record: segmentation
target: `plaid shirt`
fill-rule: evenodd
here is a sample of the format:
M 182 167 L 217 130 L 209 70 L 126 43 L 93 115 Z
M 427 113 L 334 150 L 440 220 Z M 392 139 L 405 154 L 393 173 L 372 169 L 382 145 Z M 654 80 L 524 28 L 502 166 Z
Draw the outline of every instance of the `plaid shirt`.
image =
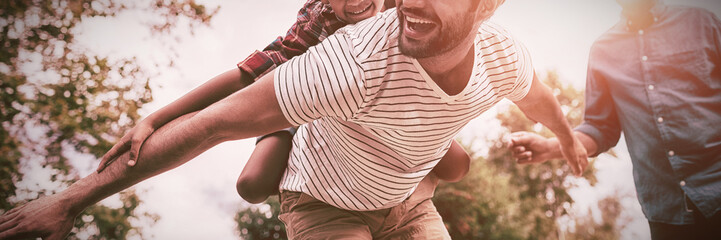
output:
M 309 0 L 300 10 L 298 14 L 296 23 L 291 27 L 284 37 L 279 37 L 276 39 L 262 51 L 256 51 L 242 61 L 237 64 L 238 68 L 256 79 L 293 57 L 304 53 L 308 48 L 317 44 L 338 29 L 346 25 L 337 18 L 330 5 L 324 4 L 319 0 Z

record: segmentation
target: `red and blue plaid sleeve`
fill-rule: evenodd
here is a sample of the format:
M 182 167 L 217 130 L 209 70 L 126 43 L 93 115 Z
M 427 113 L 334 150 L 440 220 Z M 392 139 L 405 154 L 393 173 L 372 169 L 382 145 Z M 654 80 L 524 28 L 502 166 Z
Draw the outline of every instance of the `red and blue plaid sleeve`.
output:
M 304 53 L 308 48 L 317 44 L 338 29 L 346 25 L 338 19 L 330 6 L 321 2 L 321 0 L 309 0 L 299 11 L 296 22 L 285 35 L 277 38 L 262 51 L 256 51 L 242 61 L 237 64 L 238 68 L 256 79 L 293 57 Z

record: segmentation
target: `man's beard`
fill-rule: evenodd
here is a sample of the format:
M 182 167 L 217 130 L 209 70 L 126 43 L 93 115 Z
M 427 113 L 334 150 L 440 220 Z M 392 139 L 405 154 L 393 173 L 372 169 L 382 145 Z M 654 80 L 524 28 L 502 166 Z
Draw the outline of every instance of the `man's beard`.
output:
M 405 44 L 402 40 L 403 32 L 402 28 L 399 40 L 399 48 L 402 54 L 415 58 L 424 58 L 436 56 L 444 53 L 461 44 L 464 39 L 471 31 L 474 24 L 472 14 L 468 14 L 461 18 L 457 18 L 447 24 L 442 25 L 445 26 L 440 29 L 440 34 L 437 35 L 429 40 L 415 44 Z

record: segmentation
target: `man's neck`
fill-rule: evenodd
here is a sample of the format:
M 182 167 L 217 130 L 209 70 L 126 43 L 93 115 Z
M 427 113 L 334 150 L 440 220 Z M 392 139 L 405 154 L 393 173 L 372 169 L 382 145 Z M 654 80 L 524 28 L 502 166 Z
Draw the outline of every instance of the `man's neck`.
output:
M 646 7 L 648 8 L 632 9 L 623 9 L 622 14 L 626 21 L 626 26 L 631 30 L 635 30 L 644 29 L 648 27 L 654 23 L 654 8 L 660 3 L 656 2 L 651 6 Z
M 627 19 L 626 23 L 629 28 L 634 29 L 642 29 L 646 28 L 651 25 L 654 21 L 654 17 L 650 10 L 648 11 L 628 13 L 624 13 Z
M 418 62 L 437 85 L 449 95 L 454 95 L 461 92 L 465 87 L 469 79 L 472 72 L 474 59 L 474 37 L 469 37 L 456 47 L 442 54 L 427 58 L 417 59 Z

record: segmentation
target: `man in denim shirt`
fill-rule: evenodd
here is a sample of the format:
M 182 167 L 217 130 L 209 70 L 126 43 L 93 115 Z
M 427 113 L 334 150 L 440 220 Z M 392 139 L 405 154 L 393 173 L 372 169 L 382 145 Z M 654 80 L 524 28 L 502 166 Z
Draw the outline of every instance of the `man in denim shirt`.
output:
M 721 22 L 710 12 L 696 8 L 668 6 L 657 0 L 616 0 L 623 8 L 622 20 L 599 38 L 592 47 L 589 62 L 584 123 L 576 129 L 576 134 L 593 157 L 615 146 L 623 131 L 634 167 L 633 172 L 638 198 L 649 223 L 653 239 L 721 239 Z M 546 139 L 531 133 L 520 132 L 513 135 L 510 146 L 519 163 L 541 162 L 560 156 L 556 139 Z

